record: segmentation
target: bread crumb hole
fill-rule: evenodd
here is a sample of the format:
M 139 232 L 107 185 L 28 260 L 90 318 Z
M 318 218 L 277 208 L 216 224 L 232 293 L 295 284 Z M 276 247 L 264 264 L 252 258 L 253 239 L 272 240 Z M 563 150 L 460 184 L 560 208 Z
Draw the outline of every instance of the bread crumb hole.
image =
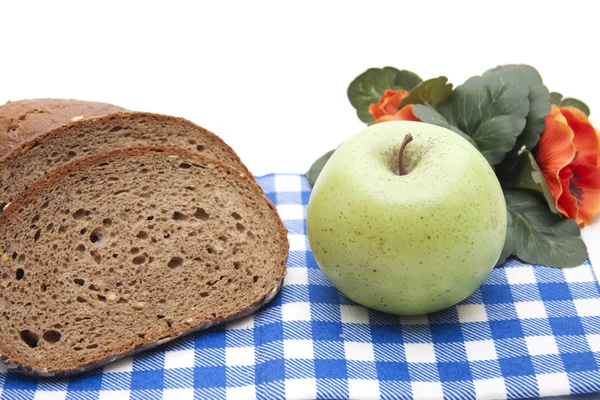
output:
M 96 263 L 99 264 L 101 263 L 102 257 L 101 255 L 94 251 L 91 251 L 90 254 L 93 258 Z
M 42 292 L 46 292 L 48 288 L 48 285 L 46 283 L 42 283 L 40 286 L 40 288 Z
M 99 345 L 97 344 L 92 344 L 87 346 L 86 345 L 86 349 L 94 349 L 99 347 Z
M 201 292 L 200 295 L 202 297 L 206 297 L 210 294 L 207 292 Z
M 28 346 L 32 348 L 36 348 L 38 346 L 39 338 L 40 340 L 39 335 L 29 330 L 22 330 L 20 333 L 20 337 Z
M 175 256 L 177 257 L 172 257 L 169 261 L 167 265 L 169 268 L 173 268 L 180 267 L 183 263 L 183 259 L 184 258 L 180 257 Z
M 33 241 L 36 242 L 40 239 L 40 235 L 42 234 L 42 230 L 41 229 L 37 229 L 39 230 L 35 231 L 35 235 L 33 235 Z
M 140 249 L 138 247 L 134 247 L 130 249 L 130 253 L 134 255 L 138 253 L 139 253 Z
M 250 231 L 247 231 L 247 236 L 249 239 L 253 239 L 254 238 L 254 234 Z
M 82 230 L 81 228 L 80 234 L 83 235 L 87 232 L 87 228 L 83 228 Z
M 180 212 L 176 211 L 173 215 L 173 219 L 177 221 L 184 221 L 188 220 L 189 217 L 186 215 Z
M 178 168 L 187 169 L 191 168 L 191 165 L 187 163 L 182 163 L 178 166 L 180 167 Z
M 233 212 L 232 214 L 231 212 L 231 216 L 236 220 L 241 220 L 242 218 L 237 212 Z
M 85 303 L 87 302 L 87 298 L 86 300 L 85 298 L 81 296 L 77 296 L 76 300 L 81 303 Z
M 72 214 L 72 217 L 76 220 L 78 220 L 86 216 L 86 210 L 82 208 L 81 208 L 77 210 Z
M 85 280 L 84 279 L 76 278 L 73 280 L 77 285 L 82 286 L 85 284 Z
M 105 218 L 103 221 L 103 225 L 106 227 L 110 227 L 112 224 L 112 220 L 109 218 Z
M 64 234 L 66 232 L 67 228 L 67 227 L 63 225 L 64 226 L 60 226 L 58 232 L 60 234 Z
M 83 244 L 79 244 L 76 249 L 77 251 L 81 252 L 85 252 L 86 248 Z
M 253 275 L 253 282 L 256 283 L 258 281 L 259 277 L 255 275 L 254 277 Z
M 241 267 L 241 262 L 237 261 L 233 263 L 234 269 L 239 270 Z
M 101 227 L 97 227 L 91 232 L 89 238 L 90 242 L 95 244 L 100 242 L 103 236 L 104 232 L 103 228 Z
M 67 154 L 68 161 L 69 160 L 70 160 L 76 157 L 77 153 L 73 151 L 69 151 Z
M 194 216 L 196 218 L 205 221 L 209 219 L 210 217 L 210 215 L 202 208 L 197 208 L 195 213 Z
M 43 334 L 43 339 L 47 342 L 51 344 L 55 344 L 56 343 L 60 340 L 62 336 L 61 333 L 55 330 L 48 330 L 50 331 L 45 331 Z
M 144 339 L 146 335 L 145 333 L 138 333 L 137 335 L 139 338 Z
M 24 273 L 25 275 L 24 269 L 20 268 L 19 267 L 16 271 L 16 279 L 18 280 L 22 280 L 24 277 Z
M 132 264 L 138 265 L 142 264 L 146 261 L 146 257 L 144 255 L 140 255 L 133 258 L 132 262 L 134 263 Z
M 143 231 L 140 231 L 137 235 L 138 238 L 143 239 L 147 239 L 148 237 L 148 236 L 147 232 Z
M 245 231 L 245 227 L 244 225 L 240 223 L 236 223 L 236 230 L 240 232 L 244 232 Z
M 17 262 L 19 265 L 23 265 L 25 262 L 25 260 L 26 258 L 24 254 L 23 254 L 19 255 L 19 256 L 17 260 Z

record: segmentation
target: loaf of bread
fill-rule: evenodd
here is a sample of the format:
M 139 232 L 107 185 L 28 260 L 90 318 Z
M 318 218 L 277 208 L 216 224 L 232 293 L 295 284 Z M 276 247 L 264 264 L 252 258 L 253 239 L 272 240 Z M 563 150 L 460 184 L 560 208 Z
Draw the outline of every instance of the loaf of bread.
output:
M 10 101 L 0 107 L 0 157 L 36 136 L 57 127 L 78 119 L 94 117 L 128 110 L 121 107 L 110 104 L 67 99 L 27 99 L 29 100 Z
M 39 135 L 12 151 L 0 161 L 0 210 L 15 198 L 29 186 L 55 169 L 72 161 L 91 155 L 125 148 L 141 146 L 165 146 L 185 149 L 206 155 L 225 162 L 253 179 L 252 175 L 241 161 L 232 148 L 216 135 L 207 130 L 184 119 L 163 115 L 140 112 L 122 112 L 98 117 L 75 121 Z
M 191 332 L 201 330 L 252 313 L 274 297 L 282 283 L 288 251 L 286 231 L 273 205 L 253 180 L 223 162 L 184 150 L 155 147 L 119 150 L 78 160 L 58 169 L 33 185 L 7 207 L 0 217 L 0 357 L 12 368 L 25 373 L 49 376 L 76 374 Z M 152 115 L 134 114 L 122 119 L 123 124 L 94 122 L 90 129 L 96 132 L 107 130 L 135 132 L 135 124 L 146 126 L 146 137 L 166 137 L 149 128 L 155 123 Z M 184 139 L 209 147 L 210 143 L 188 134 Z M 74 141 L 73 148 L 80 155 L 84 141 Z M 190 126 L 187 122 L 173 118 L 174 127 Z M 100 146 L 111 136 L 107 132 L 95 146 Z M 173 127 L 170 132 L 173 136 L 184 135 Z M 156 117 L 156 121 L 165 121 L 165 117 Z

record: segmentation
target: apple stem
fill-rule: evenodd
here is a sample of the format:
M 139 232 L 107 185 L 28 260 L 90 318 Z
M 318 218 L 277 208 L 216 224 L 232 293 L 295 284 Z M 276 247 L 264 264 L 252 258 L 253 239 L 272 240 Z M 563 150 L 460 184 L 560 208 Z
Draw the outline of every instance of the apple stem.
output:
M 399 151 L 398 174 L 402 176 L 408 174 L 408 172 L 404 164 L 404 151 L 406 147 L 413 139 L 412 135 L 409 132 L 404 138 L 399 150 Z

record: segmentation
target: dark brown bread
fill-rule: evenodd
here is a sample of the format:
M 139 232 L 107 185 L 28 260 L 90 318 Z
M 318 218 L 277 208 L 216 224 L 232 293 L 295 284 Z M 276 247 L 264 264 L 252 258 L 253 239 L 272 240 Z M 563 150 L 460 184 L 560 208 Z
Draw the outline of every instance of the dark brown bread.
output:
M 74 119 L 87 118 L 99 116 L 117 112 L 128 111 L 124 108 L 105 103 L 68 99 L 26 99 L 28 100 L 10 101 L 0 107 L 0 158 L 14 149 L 18 147 L 23 143 L 42 133 L 46 132 L 59 126 L 69 123 Z
M 273 205 L 254 181 L 225 163 L 180 149 L 154 148 L 134 148 L 93 156 L 68 164 L 39 181 L 8 206 L 0 218 L 0 358 L 17 371 L 47 376 L 76 374 L 185 334 L 251 313 L 273 298 L 282 283 L 288 251 L 287 233 Z
M 163 115 L 140 112 L 124 112 L 73 122 L 39 135 L 32 140 L 15 149 L 0 161 L 0 209 L 15 198 L 29 186 L 58 167 L 87 156 L 124 148 L 144 146 L 166 146 L 185 149 L 203 154 L 227 163 L 250 177 L 253 177 L 232 148 L 216 135 L 185 119 Z

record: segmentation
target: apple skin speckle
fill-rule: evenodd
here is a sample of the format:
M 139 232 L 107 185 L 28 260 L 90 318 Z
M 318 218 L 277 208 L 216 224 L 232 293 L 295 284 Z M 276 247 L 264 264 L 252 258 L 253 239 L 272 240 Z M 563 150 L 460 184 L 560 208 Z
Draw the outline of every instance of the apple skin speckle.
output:
M 352 300 L 371 308 L 401 315 L 418 315 L 433 312 L 456 304 L 474 292 L 490 273 L 500 255 L 506 235 L 506 206 L 500 185 L 486 159 L 463 138 L 444 128 L 418 122 L 394 121 L 370 126 L 341 145 L 324 168 L 312 191 L 307 212 L 307 232 L 312 251 L 321 270 L 337 288 Z M 411 133 L 414 139 L 405 149 L 405 158 L 408 174 L 401 176 L 396 174 L 400 144 L 407 133 Z

